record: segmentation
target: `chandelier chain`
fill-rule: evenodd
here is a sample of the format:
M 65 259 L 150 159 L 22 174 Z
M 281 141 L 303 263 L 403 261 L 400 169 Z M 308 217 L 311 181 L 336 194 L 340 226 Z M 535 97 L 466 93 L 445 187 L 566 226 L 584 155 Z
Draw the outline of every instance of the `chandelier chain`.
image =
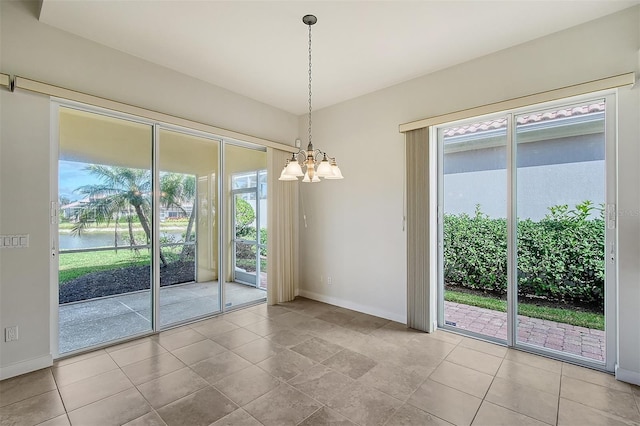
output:
M 309 29 L 309 86 L 308 84 L 309 92 L 309 125 L 308 129 L 309 137 L 309 145 L 313 144 L 312 143 L 312 44 L 311 25 L 308 25 Z
M 310 183 L 313 182 L 320 182 L 320 178 L 329 179 L 342 179 L 344 178 L 337 164 L 335 157 L 331 157 L 325 152 L 319 149 L 314 149 L 312 142 L 312 30 L 311 26 L 317 23 L 317 19 L 315 15 L 308 14 L 302 17 L 302 22 L 309 27 L 308 42 L 308 101 L 309 105 L 308 114 L 308 132 L 309 142 L 306 150 L 300 148 L 300 139 L 296 140 L 297 151 L 292 153 L 291 158 L 287 160 L 280 176 L 279 181 L 297 181 L 299 177 L 303 177 L 302 182 Z

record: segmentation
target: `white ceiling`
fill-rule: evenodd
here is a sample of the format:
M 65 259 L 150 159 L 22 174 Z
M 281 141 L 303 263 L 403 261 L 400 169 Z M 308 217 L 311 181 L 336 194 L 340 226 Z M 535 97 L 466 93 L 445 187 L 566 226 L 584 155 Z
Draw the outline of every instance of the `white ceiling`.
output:
M 307 110 L 308 27 L 301 22 L 302 15 L 315 14 L 319 21 L 313 28 L 313 109 L 325 107 L 561 30 L 639 4 L 640 0 L 560 1 L 517 0 L 505 1 L 211 1 L 164 0 L 95 1 L 43 0 L 40 21 L 69 32 L 296 114 L 304 114 Z

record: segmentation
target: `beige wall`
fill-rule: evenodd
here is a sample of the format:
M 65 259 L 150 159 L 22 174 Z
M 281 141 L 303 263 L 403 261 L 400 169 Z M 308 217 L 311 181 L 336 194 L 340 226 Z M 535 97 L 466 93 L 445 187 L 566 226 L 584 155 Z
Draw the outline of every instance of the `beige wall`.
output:
M 50 333 L 49 238 L 49 214 L 48 210 L 49 190 L 49 118 L 50 104 L 48 99 L 26 93 L 11 94 L 5 90 L 0 90 L 0 102 L 2 106 L 0 122 L 0 234 L 30 234 L 30 248 L 0 251 L 0 331 L 9 326 L 19 325 L 19 341 L 6 343 L 0 341 L 0 378 L 4 378 L 4 369 L 12 364 L 21 362 L 31 369 L 40 368 L 50 361 L 49 337 Z
M 301 184 L 307 220 L 300 223 L 300 294 L 400 321 L 406 321 L 406 237 L 402 227 L 403 207 L 403 137 L 398 131 L 398 124 L 632 71 L 640 71 L 638 62 L 640 6 L 607 17 L 333 106 L 314 112 L 313 127 L 315 145 L 337 157 L 345 179 L 340 181 L 325 181 L 315 185 Z M 619 221 L 619 367 L 640 383 L 640 207 L 640 174 L 639 124 L 640 87 L 620 89 L 619 98 L 618 144 L 619 148 L 618 183 L 619 209 L 624 212 Z M 303 135 L 307 125 L 305 117 L 300 117 L 299 133 Z M 332 276 L 332 285 L 327 285 L 327 275 Z
M 298 117 L 288 113 L 136 58 L 50 27 L 37 21 L 38 2 L 12 2 L 0 1 L 0 72 L 18 75 L 223 128 L 291 145 L 297 136 Z M 50 249 L 49 203 L 51 178 L 50 173 L 50 101 L 48 97 L 20 91 L 12 93 L 2 89 L 0 93 L 1 128 L 0 139 L 0 234 L 30 233 L 30 248 L 0 251 L 0 330 L 7 326 L 19 325 L 20 340 L 13 342 L 0 342 L 0 378 L 47 366 L 51 361 L 50 335 L 58 334 L 49 318 L 56 313 L 49 302 L 58 298 L 49 281 Z

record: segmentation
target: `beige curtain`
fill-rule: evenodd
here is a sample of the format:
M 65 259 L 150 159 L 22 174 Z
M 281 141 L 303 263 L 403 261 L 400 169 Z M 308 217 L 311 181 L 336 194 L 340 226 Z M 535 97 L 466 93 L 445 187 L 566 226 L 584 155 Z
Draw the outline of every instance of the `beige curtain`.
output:
M 268 259 L 267 268 L 268 278 L 267 303 L 271 305 L 292 300 L 297 296 L 298 235 L 298 182 L 280 181 L 278 179 L 286 161 L 292 154 L 269 147 L 267 151 L 268 161 L 268 215 L 267 219 L 268 235 Z
M 406 153 L 406 173 L 407 209 L 406 213 L 407 233 L 407 325 L 412 328 L 429 332 L 433 331 L 433 325 L 430 319 L 436 312 L 431 312 L 430 263 L 430 233 L 437 230 L 429 230 L 429 127 L 410 131 L 405 133 Z

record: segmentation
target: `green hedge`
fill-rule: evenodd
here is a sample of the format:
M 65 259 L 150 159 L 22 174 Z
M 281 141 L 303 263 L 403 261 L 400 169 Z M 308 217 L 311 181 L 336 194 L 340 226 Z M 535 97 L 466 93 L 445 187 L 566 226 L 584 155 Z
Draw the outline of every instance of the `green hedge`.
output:
M 568 301 L 584 303 L 603 308 L 604 304 L 604 261 L 605 257 L 604 238 L 605 227 L 602 212 L 598 218 L 593 218 L 592 210 L 600 210 L 587 201 L 576 206 L 575 210 L 568 210 L 567 206 L 553 206 L 545 218 L 537 222 L 529 219 L 518 221 L 518 296 L 537 296 L 553 301 Z M 475 215 L 444 215 L 444 278 L 447 285 L 459 286 L 500 295 L 506 294 L 507 284 L 507 224 L 505 219 L 493 219 L 482 213 L 478 205 Z

